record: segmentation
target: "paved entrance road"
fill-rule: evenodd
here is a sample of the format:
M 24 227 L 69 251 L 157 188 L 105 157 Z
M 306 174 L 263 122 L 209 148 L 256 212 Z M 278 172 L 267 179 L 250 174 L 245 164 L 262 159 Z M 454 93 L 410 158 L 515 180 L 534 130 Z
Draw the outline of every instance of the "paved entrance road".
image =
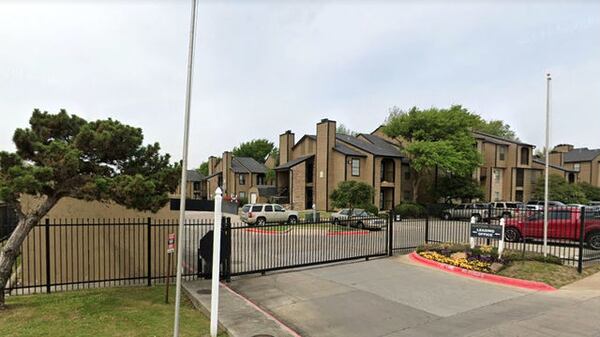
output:
M 600 336 L 600 292 L 563 290 L 552 293 L 537 293 L 489 284 L 406 263 L 404 257 L 400 257 L 324 267 L 258 277 L 239 278 L 231 283 L 232 287 L 289 325 L 303 336 L 342 336 L 346 337 L 387 336 L 478 336 Z

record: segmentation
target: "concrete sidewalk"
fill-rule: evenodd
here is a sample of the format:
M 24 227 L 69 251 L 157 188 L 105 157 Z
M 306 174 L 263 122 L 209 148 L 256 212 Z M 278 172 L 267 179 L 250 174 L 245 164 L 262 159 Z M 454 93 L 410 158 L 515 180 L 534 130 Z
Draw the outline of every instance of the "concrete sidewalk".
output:
M 219 322 L 220 328 L 227 332 L 230 337 L 250 337 L 260 335 L 278 337 L 295 337 L 299 336 L 296 334 L 267 313 L 263 311 L 232 291 L 226 286 L 220 285 L 219 308 Z M 209 280 L 195 280 L 193 281 L 185 281 L 182 286 L 183 290 L 192 301 L 196 307 L 210 317 L 211 298 L 210 293 L 211 285 Z
M 407 263 L 398 257 L 324 267 L 258 277 L 239 278 L 231 283 L 231 287 L 274 315 L 303 336 L 342 336 L 346 337 L 385 336 L 486 336 L 600 336 L 600 329 L 595 322 L 600 321 L 600 292 L 593 289 L 599 280 L 583 280 L 569 288 L 551 293 L 540 293 L 491 284 L 457 276 L 440 271 Z

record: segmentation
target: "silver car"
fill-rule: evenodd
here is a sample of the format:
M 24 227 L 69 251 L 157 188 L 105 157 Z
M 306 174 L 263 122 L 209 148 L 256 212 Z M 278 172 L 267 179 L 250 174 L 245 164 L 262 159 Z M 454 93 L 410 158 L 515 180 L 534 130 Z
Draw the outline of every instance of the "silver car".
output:
M 489 218 L 489 208 L 488 204 L 480 203 L 475 203 L 471 204 L 464 204 L 458 205 L 453 208 L 445 210 L 442 214 L 442 218 L 446 220 L 457 219 L 470 219 L 471 217 L 475 217 L 475 220 L 478 221 Z
M 331 221 L 333 224 L 347 226 L 355 227 L 365 229 L 380 229 L 384 227 L 386 222 L 385 220 L 374 215 L 362 209 L 354 209 L 350 218 L 350 209 L 345 208 L 331 214 Z
M 268 223 L 280 223 L 297 224 L 299 217 L 298 212 L 287 210 L 278 204 L 247 204 L 242 207 L 240 217 L 243 222 L 249 225 L 255 225 L 262 226 Z

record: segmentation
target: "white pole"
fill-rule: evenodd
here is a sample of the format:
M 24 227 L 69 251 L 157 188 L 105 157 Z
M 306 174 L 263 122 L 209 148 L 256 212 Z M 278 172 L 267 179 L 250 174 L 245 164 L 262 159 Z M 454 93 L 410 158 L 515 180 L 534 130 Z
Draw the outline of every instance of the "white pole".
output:
M 500 220 L 501 230 L 501 237 L 499 242 L 498 251 L 498 255 L 500 259 L 504 250 L 504 245 L 505 227 L 505 222 L 506 222 L 504 217 L 503 216 Z
M 213 231 L 213 257 L 212 264 L 211 287 L 211 300 L 210 323 L 210 333 L 211 337 L 216 337 L 218 329 L 218 318 L 219 296 L 220 257 L 221 239 L 222 206 L 222 192 L 220 188 L 217 188 L 215 192 L 214 226 Z
M 192 0 L 191 17 L 188 57 L 187 76 L 185 104 L 184 130 L 183 145 L 183 153 L 181 170 L 180 195 L 180 211 L 178 236 L 177 259 L 176 289 L 173 337 L 179 337 L 179 314 L 181 295 L 182 267 L 184 232 L 186 200 L 187 169 L 188 157 L 189 129 L 191 98 L 193 67 L 196 14 L 196 0 Z
M 548 209 L 549 187 L 549 166 L 550 126 L 550 92 L 551 76 L 548 72 L 547 76 L 546 109 L 546 123 L 545 146 L 545 178 L 544 201 L 544 215 L 543 252 L 545 258 L 548 252 L 547 240 L 548 226 Z
M 470 248 L 473 249 L 475 248 L 475 239 L 472 235 L 471 230 L 472 225 L 476 223 L 476 218 L 473 216 L 472 215 L 470 223 L 471 225 L 469 229 L 469 238 Z

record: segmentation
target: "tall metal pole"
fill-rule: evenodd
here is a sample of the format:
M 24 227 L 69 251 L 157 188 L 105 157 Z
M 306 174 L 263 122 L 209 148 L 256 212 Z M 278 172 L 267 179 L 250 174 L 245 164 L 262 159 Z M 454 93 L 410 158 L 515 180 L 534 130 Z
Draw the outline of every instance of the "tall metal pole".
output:
M 175 301 L 175 311 L 173 337 L 179 337 L 179 316 L 181 296 L 182 266 L 185 216 L 186 202 L 186 193 L 188 153 L 190 112 L 193 70 L 194 49 L 196 18 L 196 4 L 197 0 L 192 0 L 191 13 L 191 19 L 189 41 L 186 90 L 185 105 L 184 129 L 183 146 L 183 153 L 181 170 L 180 195 L 180 208 L 179 227 L 177 239 L 178 243 L 177 252 L 176 296 Z
M 545 146 L 545 177 L 544 200 L 544 214 L 543 253 L 546 258 L 548 251 L 547 241 L 548 231 L 548 209 L 549 187 L 549 158 L 550 148 L 549 150 L 550 142 L 550 95 L 551 75 L 549 72 L 547 76 L 546 109 L 546 123 Z
M 210 323 L 210 333 L 211 337 L 217 337 L 218 329 L 218 318 L 219 296 L 220 265 L 221 258 L 220 254 L 221 248 L 221 238 L 222 232 L 221 228 L 222 222 L 222 191 L 218 186 L 215 192 L 214 226 L 213 231 L 213 256 L 212 263 L 211 286 L 211 300 Z

